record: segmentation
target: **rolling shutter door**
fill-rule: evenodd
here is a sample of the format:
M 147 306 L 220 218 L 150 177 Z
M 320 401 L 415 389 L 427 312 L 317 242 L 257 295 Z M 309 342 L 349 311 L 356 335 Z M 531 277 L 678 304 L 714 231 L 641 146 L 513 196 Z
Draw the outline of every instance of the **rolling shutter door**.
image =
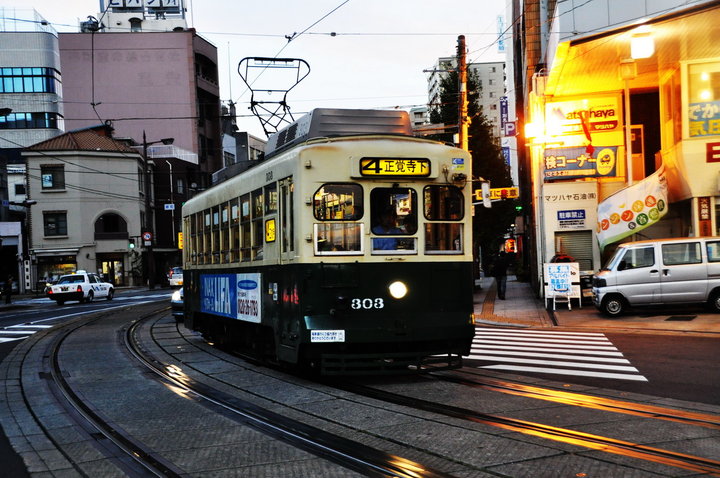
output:
M 569 255 L 575 258 L 579 265 L 580 270 L 593 270 L 593 238 L 592 231 L 585 230 L 581 231 L 555 232 L 555 240 L 556 252 L 561 252 Z

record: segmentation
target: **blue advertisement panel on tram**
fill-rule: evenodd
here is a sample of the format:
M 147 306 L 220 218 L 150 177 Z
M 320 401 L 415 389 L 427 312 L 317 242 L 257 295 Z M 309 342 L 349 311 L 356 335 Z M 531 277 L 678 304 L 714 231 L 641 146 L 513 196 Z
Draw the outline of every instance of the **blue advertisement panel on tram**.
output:
M 200 279 L 201 311 L 234 319 L 252 322 L 260 323 L 261 311 L 261 301 L 260 292 L 261 274 L 256 273 L 248 274 L 201 274 Z

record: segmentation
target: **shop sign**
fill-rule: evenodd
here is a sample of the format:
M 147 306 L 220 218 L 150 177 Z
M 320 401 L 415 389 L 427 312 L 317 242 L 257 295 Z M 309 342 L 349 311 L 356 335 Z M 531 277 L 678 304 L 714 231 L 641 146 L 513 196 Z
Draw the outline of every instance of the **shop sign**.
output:
M 661 166 L 657 171 L 643 180 L 638 182 L 611 195 L 597 206 L 597 237 L 601 250 L 608 244 L 613 243 L 640 231 L 659 221 L 667 213 L 668 187 L 664 166 Z
M 546 126 L 547 134 L 551 136 L 566 135 L 583 135 L 587 136 L 597 132 L 604 132 L 617 130 L 621 126 L 620 115 L 620 99 L 618 95 L 609 96 L 591 97 L 566 101 L 552 102 L 546 103 Z
M 616 175 L 617 157 L 618 146 L 597 146 L 590 154 L 585 146 L 580 147 L 550 148 L 544 150 L 544 181 L 593 177 L 612 177 Z
M 557 211 L 557 216 L 559 229 L 586 229 L 586 211 L 583 209 L 574 209 L 572 210 L 561 210 Z
M 715 135 L 720 135 L 720 101 L 707 101 L 709 102 L 691 103 L 688 108 L 689 134 L 690 137 L 695 137 Z

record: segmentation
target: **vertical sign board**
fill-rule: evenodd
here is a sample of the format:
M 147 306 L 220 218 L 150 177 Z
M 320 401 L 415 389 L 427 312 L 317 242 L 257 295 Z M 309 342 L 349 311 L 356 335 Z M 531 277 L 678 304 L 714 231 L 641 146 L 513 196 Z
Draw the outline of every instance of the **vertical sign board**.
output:
M 711 227 L 710 197 L 705 197 L 698 197 L 698 215 L 700 234 L 702 236 L 712 236 Z
M 575 262 L 571 263 L 543 263 L 544 275 L 544 293 L 545 297 L 551 297 L 556 293 L 567 294 L 569 291 L 569 297 L 580 299 L 581 293 L 579 263 Z
M 217 315 L 234 319 L 257 323 L 261 322 L 261 298 L 260 293 L 261 273 L 250 273 L 248 274 L 201 274 L 200 279 L 201 312 Z

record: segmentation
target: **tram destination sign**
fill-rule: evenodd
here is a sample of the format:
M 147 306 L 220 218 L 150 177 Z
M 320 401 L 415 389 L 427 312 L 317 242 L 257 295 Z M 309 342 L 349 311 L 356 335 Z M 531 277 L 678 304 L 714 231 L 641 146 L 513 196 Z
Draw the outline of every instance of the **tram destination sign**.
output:
M 394 176 L 417 177 L 426 177 L 430 175 L 430 160 L 426 158 L 360 158 L 360 174 L 363 176 Z

